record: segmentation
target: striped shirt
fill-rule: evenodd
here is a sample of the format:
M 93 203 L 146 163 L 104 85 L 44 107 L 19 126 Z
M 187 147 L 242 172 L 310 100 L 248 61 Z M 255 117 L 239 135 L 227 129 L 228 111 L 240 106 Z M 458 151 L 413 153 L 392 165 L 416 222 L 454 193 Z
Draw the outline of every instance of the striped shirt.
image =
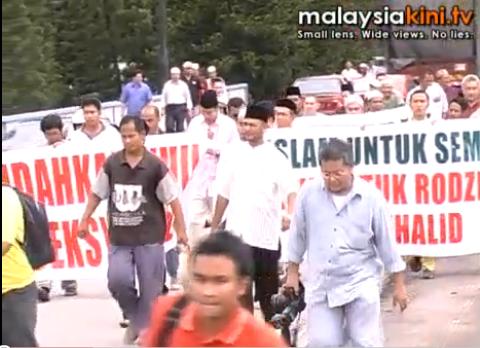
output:
M 247 143 L 242 142 L 233 147 L 227 156 L 221 156 L 217 174 L 217 186 L 219 195 L 229 200 L 227 215 L 227 229 L 243 238 L 245 242 L 251 246 L 271 250 L 278 250 L 281 227 L 282 211 L 282 203 L 289 194 L 296 193 L 297 185 L 289 160 L 272 144 L 268 142 L 258 146 L 253 147 Z

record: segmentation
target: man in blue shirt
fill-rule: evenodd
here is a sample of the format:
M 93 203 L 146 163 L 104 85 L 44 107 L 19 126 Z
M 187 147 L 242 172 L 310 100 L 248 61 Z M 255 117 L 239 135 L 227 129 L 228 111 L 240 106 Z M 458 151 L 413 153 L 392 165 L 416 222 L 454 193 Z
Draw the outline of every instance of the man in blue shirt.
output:
M 140 116 L 142 110 L 145 106 L 151 102 L 152 98 L 152 93 L 150 88 L 147 84 L 143 82 L 143 73 L 140 71 L 136 71 L 132 81 L 128 83 L 124 86 L 122 90 L 122 94 L 120 100 L 123 103 L 127 110 L 127 115 Z
M 350 144 L 334 139 L 321 151 L 320 162 L 322 177 L 304 184 L 298 197 L 289 237 L 288 250 L 289 265 L 286 288 L 293 288 L 298 292 L 299 280 L 299 266 L 306 252 L 306 273 L 307 334 L 310 347 L 320 347 L 341 346 L 350 340 L 354 346 L 367 347 L 383 347 L 381 328 L 380 289 L 381 278 L 383 267 L 388 272 L 393 273 L 394 284 L 393 303 L 400 305 L 402 312 L 407 306 L 407 296 L 404 281 L 405 264 L 398 252 L 394 234 L 392 229 L 385 199 L 380 191 L 362 179 L 353 175 L 353 151 Z

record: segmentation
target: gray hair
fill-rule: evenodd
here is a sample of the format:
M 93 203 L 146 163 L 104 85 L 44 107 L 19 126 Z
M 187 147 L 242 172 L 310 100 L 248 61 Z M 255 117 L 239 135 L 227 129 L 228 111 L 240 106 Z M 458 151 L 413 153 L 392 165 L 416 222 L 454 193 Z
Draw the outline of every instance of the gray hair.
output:
M 353 147 L 351 143 L 343 141 L 337 138 L 333 138 L 326 143 L 320 145 L 319 158 L 319 163 L 327 161 L 335 161 L 342 160 L 345 165 L 354 167 L 353 151 Z
M 462 87 L 467 83 L 470 82 L 474 82 L 478 83 L 480 82 L 480 78 L 476 75 L 472 74 L 468 74 L 470 75 L 467 75 L 463 78 L 461 83 Z

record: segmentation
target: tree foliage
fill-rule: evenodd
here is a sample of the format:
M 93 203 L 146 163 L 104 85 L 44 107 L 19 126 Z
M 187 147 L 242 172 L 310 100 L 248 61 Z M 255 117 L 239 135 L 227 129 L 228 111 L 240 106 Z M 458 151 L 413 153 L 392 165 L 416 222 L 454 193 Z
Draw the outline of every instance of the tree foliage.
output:
M 54 106 L 58 101 L 60 91 L 58 71 L 54 58 L 54 52 L 52 32 L 52 28 L 48 20 L 49 15 L 43 0 L 11 0 L 2 2 L 2 113 L 10 113 L 41 108 L 47 106 Z
M 104 101 L 118 98 L 121 82 L 126 78 L 119 69 L 119 62 L 143 69 L 152 81 L 158 76 L 158 49 L 160 42 L 158 16 L 158 0 L 49 0 L 4 0 L 2 4 L 3 33 L 2 80 L 3 109 L 18 106 L 24 108 L 36 108 L 58 102 L 58 89 L 50 88 L 60 81 L 62 102 L 69 105 L 82 95 L 96 91 Z M 371 57 L 372 48 L 366 42 L 358 41 L 298 40 L 298 11 L 310 9 L 321 11 L 338 5 L 339 1 L 285 0 L 260 1 L 256 0 L 167 0 L 169 66 L 179 65 L 186 60 L 198 62 L 203 66 L 216 65 L 222 76 L 230 83 L 248 82 L 255 98 L 277 97 L 296 77 L 337 72 L 346 58 L 358 61 Z M 374 0 L 341 1 L 343 6 L 370 7 Z

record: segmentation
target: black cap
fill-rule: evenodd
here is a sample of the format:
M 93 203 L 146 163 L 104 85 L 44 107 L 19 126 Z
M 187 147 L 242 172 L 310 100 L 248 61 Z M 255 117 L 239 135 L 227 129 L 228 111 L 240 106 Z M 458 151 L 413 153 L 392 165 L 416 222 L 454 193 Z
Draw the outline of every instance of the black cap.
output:
M 213 90 L 206 90 L 202 95 L 200 101 L 200 105 L 204 108 L 206 109 L 215 108 L 218 106 L 218 101 L 216 92 Z
M 255 105 L 264 108 L 267 112 L 269 117 L 274 117 L 274 104 L 272 101 L 268 100 L 263 100 L 256 102 Z
M 278 101 L 277 99 L 275 106 L 281 107 L 285 107 L 295 113 L 296 111 L 296 106 L 294 102 L 289 99 L 279 99 Z
M 286 89 L 286 96 L 290 96 L 292 95 L 297 96 L 301 96 L 300 88 L 299 87 L 291 86 Z
M 269 110 L 264 106 L 256 104 L 249 106 L 246 111 L 245 118 L 248 118 L 261 120 L 265 122 L 268 122 L 269 118 L 271 118 L 271 116 Z

